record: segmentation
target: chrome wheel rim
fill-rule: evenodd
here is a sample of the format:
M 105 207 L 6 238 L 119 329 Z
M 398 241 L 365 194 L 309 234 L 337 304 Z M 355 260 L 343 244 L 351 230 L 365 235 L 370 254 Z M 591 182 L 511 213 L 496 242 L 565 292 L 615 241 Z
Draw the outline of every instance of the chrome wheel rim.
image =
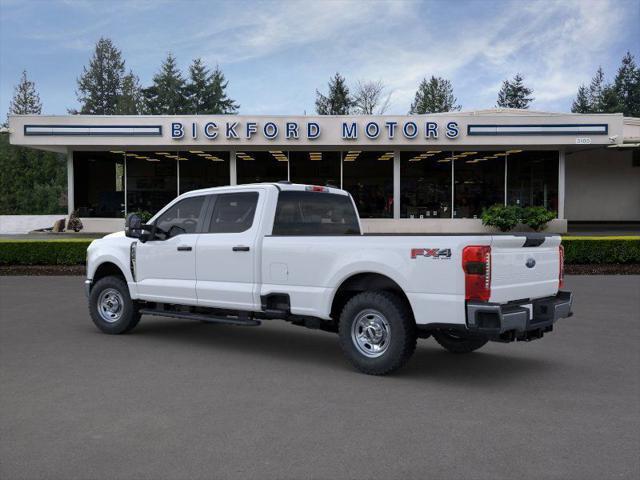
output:
M 98 312 L 103 320 L 108 323 L 115 323 L 121 318 L 124 306 L 124 300 L 120 292 L 113 288 L 109 288 L 101 292 L 98 299 Z
M 377 310 L 370 309 L 359 312 L 353 323 L 351 333 L 352 341 L 360 353 L 369 358 L 376 358 L 382 356 L 388 349 L 391 337 L 390 326 L 385 316 Z

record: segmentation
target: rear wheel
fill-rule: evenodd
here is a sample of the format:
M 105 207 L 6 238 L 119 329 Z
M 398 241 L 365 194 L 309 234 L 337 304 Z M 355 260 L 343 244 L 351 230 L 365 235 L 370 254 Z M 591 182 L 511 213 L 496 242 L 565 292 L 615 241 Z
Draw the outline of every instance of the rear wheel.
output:
M 440 331 L 433 333 L 433 337 L 443 348 L 452 353 L 470 353 L 480 348 L 486 344 L 488 340 L 482 337 L 470 336 L 451 331 Z
M 340 345 L 344 353 L 356 368 L 366 374 L 381 375 L 389 373 L 403 366 L 409 359 L 415 350 L 416 344 L 416 330 L 412 316 L 404 302 L 394 294 L 382 291 L 360 293 L 351 298 L 344 307 L 340 317 L 339 330 Z
M 120 334 L 125 333 L 133 329 L 138 323 L 140 319 L 140 314 L 136 306 L 130 297 L 128 287 L 126 283 L 122 278 L 114 276 L 100 278 L 91 289 L 89 301 L 89 308 L 92 319 L 94 323 L 102 332 L 110 334 Z

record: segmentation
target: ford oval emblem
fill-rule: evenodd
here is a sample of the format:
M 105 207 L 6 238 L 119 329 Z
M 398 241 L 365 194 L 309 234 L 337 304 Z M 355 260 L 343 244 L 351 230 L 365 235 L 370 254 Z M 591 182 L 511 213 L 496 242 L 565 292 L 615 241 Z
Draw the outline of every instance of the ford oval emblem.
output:
M 536 262 L 534 258 L 528 258 L 525 265 L 529 268 L 534 268 L 536 264 Z

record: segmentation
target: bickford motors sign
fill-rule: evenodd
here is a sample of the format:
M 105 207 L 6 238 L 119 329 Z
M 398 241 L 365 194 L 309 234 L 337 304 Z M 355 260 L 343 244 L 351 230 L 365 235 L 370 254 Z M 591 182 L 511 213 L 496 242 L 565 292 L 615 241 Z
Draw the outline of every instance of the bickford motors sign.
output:
M 269 141 L 282 140 L 297 140 L 303 138 L 311 141 L 321 138 L 323 129 L 319 122 L 311 121 L 285 121 L 281 122 L 267 121 L 263 123 L 255 121 L 228 121 L 224 122 L 206 121 L 179 122 L 171 122 L 171 138 L 175 140 L 188 139 L 196 140 L 202 137 L 212 141 L 221 138 L 229 140 L 240 139 L 250 140 L 259 136 Z M 442 125 L 434 121 L 419 121 L 409 120 L 400 122 L 390 120 L 388 121 L 369 121 L 362 123 L 354 121 L 346 121 L 336 122 L 330 127 L 339 128 L 339 132 L 331 132 L 333 137 L 337 134 L 343 140 L 356 140 L 364 136 L 370 140 L 382 139 L 391 140 L 401 137 L 409 140 L 418 138 L 431 139 L 435 140 L 443 136 L 449 139 L 456 139 L 461 132 L 458 123 L 454 121 L 449 121 Z

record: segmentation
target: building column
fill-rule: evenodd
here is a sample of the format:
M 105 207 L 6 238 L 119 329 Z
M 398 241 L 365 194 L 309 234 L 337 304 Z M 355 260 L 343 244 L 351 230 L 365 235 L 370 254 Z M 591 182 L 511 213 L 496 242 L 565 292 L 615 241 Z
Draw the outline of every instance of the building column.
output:
M 393 219 L 399 219 L 400 217 L 400 174 L 401 176 L 400 151 L 395 149 L 393 160 L 394 161 L 393 166 Z
M 67 194 L 68 214 L 70 215 L 75 209 L 74 177 L 73 151 L 67 148 Z
M 566 153 L 564 148 L 559 151 L 559 160 L 558 183 L 558 219 L 565 219 L 565 161 Z
M 233 186 L 237 185 L 237 178 L 236 157 L 236 151 L 231 149 L 230 154 L 230 174 L 229 185 Z

